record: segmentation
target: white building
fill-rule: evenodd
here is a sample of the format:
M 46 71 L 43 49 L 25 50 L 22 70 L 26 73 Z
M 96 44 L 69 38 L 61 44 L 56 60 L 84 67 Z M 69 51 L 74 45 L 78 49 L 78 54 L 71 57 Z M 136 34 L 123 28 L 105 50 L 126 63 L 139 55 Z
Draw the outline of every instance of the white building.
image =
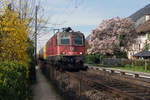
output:
M 132 59 L 133 55 L 145 49 L 150 50 L 149 45 L 150 47 L 149 43 L 150 45 L 150 15 L 148 14 L 145 15 L 138 19 L 135 23 L 136 25 L 136 29 L 139 34 L 138 38 L 136 39 L 136 43 L 132 45 L 132 46 L 128 52 L 128 58 L 131 59 Z

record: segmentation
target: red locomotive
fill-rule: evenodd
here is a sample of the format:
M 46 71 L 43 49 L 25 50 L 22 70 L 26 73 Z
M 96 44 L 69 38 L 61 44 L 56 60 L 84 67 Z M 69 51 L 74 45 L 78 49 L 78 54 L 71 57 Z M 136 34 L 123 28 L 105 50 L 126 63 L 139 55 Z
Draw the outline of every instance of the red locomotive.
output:
M 70 70 L 74 70 L 87 69 L 83 66 L 85 51 L 85 38 L 83 34 L 84 33 L 78 32 L 74 32 L 70 27 L 68 28 L 64 28 L 62 32 L 58 32 L 52 36 L 52 37 L 40 51 L 39 54 L 41 60 L 46 60 L 46 62 L 50 63 L 56 66 L 57 69 Z

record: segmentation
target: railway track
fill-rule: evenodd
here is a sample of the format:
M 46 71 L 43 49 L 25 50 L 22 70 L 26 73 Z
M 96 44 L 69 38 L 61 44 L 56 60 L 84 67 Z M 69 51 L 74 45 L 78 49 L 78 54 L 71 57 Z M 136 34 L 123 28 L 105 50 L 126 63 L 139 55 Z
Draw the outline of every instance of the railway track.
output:
M 82 71 L 80 72 L 73 72 L 75 73 L 65 72 L 68 74 L 73 77 L 78 79 L 85 83 L 89 86 L 97 90 L 104 91 L 108 93 L 109 93 L 110 96 L 115 97 L 121 98 L 123 100 L 150 100 L 150 88 L 148 88 L 146 87 L 133 84 L 123 81 L 115 79 L 111 79 L 110 76 L 108 79 L 108 76 L 106 77 L 102 75 L 91 74 L 86 72 L 82 72 Z
M 115 98 L 119 98 L 119 100 L 150 100 L 150 87 L 148 87 L 140 85 L 134 84 L 134 83 L 121 80 L 118 78 L 111 77 L 111 75 L 105 72 L 98 72 L 101 74 L 93 73 L 97 71 L 94 71 L 90 72 L 89 69 L 87 72 L 83 71 L 77 72 L 65 72 L 67 75 L 73 77 L 75 79 L 76 79 L 80 80 L 81 84 L 82 82 L 86 85 L 96 90 L 105 92 L 106 93 L 110 95 L 111 97 Z

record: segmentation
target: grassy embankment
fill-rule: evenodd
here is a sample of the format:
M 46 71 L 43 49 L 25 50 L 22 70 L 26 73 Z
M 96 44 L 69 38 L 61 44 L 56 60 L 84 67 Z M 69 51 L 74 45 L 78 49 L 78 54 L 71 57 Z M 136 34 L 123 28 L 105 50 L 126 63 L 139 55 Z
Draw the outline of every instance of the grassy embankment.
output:
M 111 68 L 124 70 L 128 70 L 132 71 L 143 72 L 150 73 L 150 70 L 146 70 L 145 66 L 132 66 L 128 65 L 117 67 L 106 66 L 101 64 L 96 64 L 92 63 L 94 64 L 88 64 L 91 65 L 99 67 Z

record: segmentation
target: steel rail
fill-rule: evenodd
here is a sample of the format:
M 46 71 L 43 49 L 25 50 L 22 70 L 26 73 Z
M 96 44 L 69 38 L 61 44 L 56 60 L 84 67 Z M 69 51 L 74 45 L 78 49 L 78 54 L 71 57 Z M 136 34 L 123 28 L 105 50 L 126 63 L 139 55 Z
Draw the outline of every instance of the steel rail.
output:
M 67 74 L 74 78 L 76 78 L 87 84 L 89 86 L 97 90 L 105 91 L 109 93 L 112 97 L 120 97 L 125 100 L 148 100 L 143 97 L 139 97 L 135 95 L 131 95 L 131 93 L 128 93 L 131 91 L 123 91 L 119 89 L 115 88 L 117 87 L 109 86 L 107 83 L 107 85 L 102 82 L 97 80 L 98 81 L 89 78 L 83 75 L 84 74 L 86 73 L 79 72 L 81 73 L 76 73 L 66 72 Z

